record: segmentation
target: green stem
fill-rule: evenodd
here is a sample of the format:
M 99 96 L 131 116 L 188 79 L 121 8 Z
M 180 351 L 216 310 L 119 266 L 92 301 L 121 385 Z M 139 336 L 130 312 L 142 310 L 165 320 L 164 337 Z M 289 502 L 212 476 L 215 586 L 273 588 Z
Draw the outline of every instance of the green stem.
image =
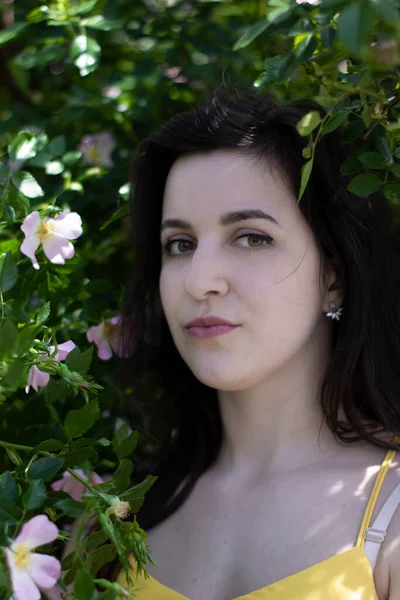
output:
M 0 292 L 0 296 L 1 310 L 1 318 L 4 319 L 4 303 L 3 296 L 2 292 Z
M 96 495 L 99 495 L 99 493 L 95 488 L 95 487 L 90 484 L 88 480 L 83 478 L 74 471 L 73 469 L 68 468 L 65 470 L 69 473 L 87 488 L 88 488 L 90 492 Z
M 91 491 L 90 492 L 96 495 L 101 495 L 89 481 L 83 478 L 71 468 L 67 468 L 66 471 L 70 474 L 87 488 Z M 30 451 L 34 450 L 34 447 L 17 444 L 8 442 L 0 441 L 0 447 L 12 449 L 17 450 Z M 43 454 L 51 456 L 51 453 L 39 451 L 38 454 Z
M 31 446 L 27 446 L 8 442 L 0 441 L 0 447 L 18 450 L 31 451 L 35 449 Z

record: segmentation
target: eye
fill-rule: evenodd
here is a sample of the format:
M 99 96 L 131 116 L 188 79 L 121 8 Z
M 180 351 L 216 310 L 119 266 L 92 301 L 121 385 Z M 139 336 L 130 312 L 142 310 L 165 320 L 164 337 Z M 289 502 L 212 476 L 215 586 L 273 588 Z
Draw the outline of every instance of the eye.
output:
M 258 240 L 258 242 L 263 242 L 258 244 L 258 245 L 254 247 L 243 247 L 251 252 L 254 251 L 264 250 L 268 245 L 272 244 L 273 240 L 270 236 L 262 234 L 254 233 L 247 233 L 237 237 L 236 240 L 247 238 Z M 169 257 L 173 257 L 182 256 L 185 252 L 172 253 L 172 247 L 174 243 L 179 244 L 194 244 L 189 240 L 181 238 L 176 238 L 168 241 L 162 244 L 162 254 Z

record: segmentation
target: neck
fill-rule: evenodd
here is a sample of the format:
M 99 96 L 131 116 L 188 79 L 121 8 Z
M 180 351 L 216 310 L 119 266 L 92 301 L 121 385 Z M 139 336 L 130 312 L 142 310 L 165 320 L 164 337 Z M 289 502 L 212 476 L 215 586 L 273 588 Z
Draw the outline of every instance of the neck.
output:
M 346 449 L 335 437 L 324 421 L 320 403 L 320 387 L 327 362 L 327 356 L 305 362 L 303 355 L 302 360 L 296 359 L 282 371 L 270 377 L 260 385 L 240 391 L 219 391 L 218 394 L 224 433 L 221 451 L 214 468 L 221 475 L 239 480 L 243 483 L 265 479 L 279 473 L 289 472 L 314 465 Z

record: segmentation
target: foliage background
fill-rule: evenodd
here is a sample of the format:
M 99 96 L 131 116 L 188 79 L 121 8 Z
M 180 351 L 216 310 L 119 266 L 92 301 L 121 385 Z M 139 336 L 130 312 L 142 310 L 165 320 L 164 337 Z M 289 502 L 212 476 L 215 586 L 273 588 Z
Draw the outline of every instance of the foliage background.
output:
M 133 387 L 119 383 L 117 358 L 102 362 L 91 350 L 85 334 L 88 328 L 121 313 L 126 285 L 135 264 L 130 250 L 127 217 L 129 210 L 128 163 L 137 143 L 177 112 L 190 109 L 217 85 L 252 85 L 270 92 L 283 102 L 304 98 L 317 99 L 329 112 L 323 121 L 312 114 L 299 128 L 310 139 L 302 175 L 305 186 L 319 137 L 341 126 L 343 143 L 352 145 L 352 154 L 342 167 L 344 174 L 354 175 L 350 190 L 361 197 L 380 189 L 393 205 L 393 228 L 398 229 L 400 186 L 400 19 L 399 0 L 324 0 L 307 3 L 291 0 L 57 0 L 40 5 L 33 0 L 1 0 L 0 63 L 0 432 L 0 503 L 10 508 L 0 511 L 1 545 L 16 533 L 22 522 L 38 512 L 46 512 L 61 528 L 88 509 L 72 504 L 56 505 L 64 496 L 51 491 L 50 484 L 66 467 L 81 467 L 108 475 L 119 484 L 105 491 L 122 493 L 137 455 L 157 446 L 157 438 L 150 435 L 145 408 L 146 395 L 157 393 L 148 377 Z M 81 214 L 84 231 L 75 244 L 75 257 L 59 267 L 38 254 L 41 269 L 36 271 L 19 249 L 23 236 L 19 226 L 33 209 L 45 213 L 54 206 Z M 32 361 L 55 339 L 58 344 L 72 339 L 79 349 L 53 370 L 49 384 L 37 393 L 24 391 Z M 93 598 L 91 579 L 99 565 L 88 562 L 79 598 Z M 96 149 L 90 136 L 105 132 L 105 141 Z M 43 472 L 31 466 L 40 457 L 50 461 Z M 123 412 L 129 413 L 129 425 L 116 432 Z M 71 437 L 71 421 L 85 424 Z M 78 565 L 71 562 L 70 581 L 77 576 Z M 8 577 L 4 569 L 0 584 L 7 590 Z M 136 497 L 138 509 L 145 493 L 144 487 Z M 69 411 L 87 408 L 75 418 Z M 54 549 L 60 555 L 64 535 Z M 89 387 L 85 390 L 78 384 L 83 380 Z M 107 155 L 106 142 L 114 149 Z

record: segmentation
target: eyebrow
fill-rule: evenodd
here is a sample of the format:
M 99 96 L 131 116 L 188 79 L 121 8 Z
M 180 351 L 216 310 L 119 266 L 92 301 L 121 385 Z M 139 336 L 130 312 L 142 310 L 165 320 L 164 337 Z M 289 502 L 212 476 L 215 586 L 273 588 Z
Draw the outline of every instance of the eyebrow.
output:
M 249 209 L 247 210 L 240 210 L 221 214 L 218 220 L 218 224 L 221 226 L 228 226 L 238 222 L 250 219 L 266 219 L 281 228 L 283 227 L 276 221 L 276 219 L 269 214 L 259 209 Z M 161 224 L 160 234 L 167 228 L 178 228 L 193 229 L 191 224 L 189 222 L 179 219 L 167 219 Z

